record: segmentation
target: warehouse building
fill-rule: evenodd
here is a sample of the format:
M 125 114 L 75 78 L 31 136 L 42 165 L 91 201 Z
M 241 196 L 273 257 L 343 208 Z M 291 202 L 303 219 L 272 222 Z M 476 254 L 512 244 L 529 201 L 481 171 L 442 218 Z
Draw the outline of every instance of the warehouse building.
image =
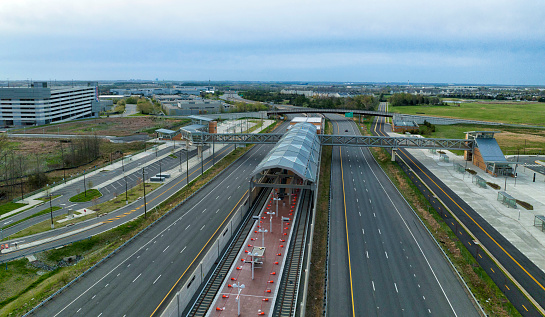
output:
M 48 87 L 47 82 L 33 82 L 31 87 L 25 88 L 20 87 L 12 88 L 0 88 L 0 126 L 7 126 L 39 125 L 66 121 L 88 117 L 97 116 L 102 109 L 104 105 L 99 102 L 97 96 L 97 83 L 89 83 L 83 86 L 76 86 Z

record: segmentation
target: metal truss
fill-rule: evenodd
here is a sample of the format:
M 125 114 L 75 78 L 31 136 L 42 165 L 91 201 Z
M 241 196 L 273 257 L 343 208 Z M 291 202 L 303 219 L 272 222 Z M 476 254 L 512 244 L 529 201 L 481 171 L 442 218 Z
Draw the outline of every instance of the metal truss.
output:
M 329 135 L 319 135 L 321 145 L 340 146 L 373 147 L 396 148 L 419 148 L 436 149 L 459 150 L 472 150 L 474 145 L 474 140 L 468 139 L 446 139 L 403 137 L 363 136 Z M 250 144 L 276 144 L 284 134 L 219 134 L 199 133 L 191 135 L 194 143 L 227 143 Z
M 315 109 L 307 108 L 309 109 L 295 110 L 284 110 L 268 111 L 267 114 L 269 116 L 273 115 L 286 114 L 314 113 L 330 113 L 341 114 L 350 113 L 366 115 L 377 116 L 389 117 L 393 117 L 394 113 L 379 111 L 358 110 L 340 109 Z
M 401 148 L 421 148 L 436 149 L 459 150 L 473 150 L 474 140 L 462 139 L 445 139 L 425 138 L 403 137 L 364 136 L 325 135 L 320 135 L 321 145 L 351 146 L 368 147 Z
M 192 138 L 194 143 L 234 143 L 257 144 L 276 144 L 284 134 L 263 134 L 259 133 L 255 134 L 253 133 L 231 134 L 220 134 L 198 133 L 193 133 Z

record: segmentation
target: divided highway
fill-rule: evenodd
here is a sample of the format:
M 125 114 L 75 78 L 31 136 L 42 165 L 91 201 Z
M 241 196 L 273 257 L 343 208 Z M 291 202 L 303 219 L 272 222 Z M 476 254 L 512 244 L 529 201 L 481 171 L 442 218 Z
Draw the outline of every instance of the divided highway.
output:
M 225 171 L 221 177 L 217 178 L 202 190 L 120 251 L 116 255 L 99 266 L 80 281 L 40 308 L 34 314 L 38 316 L 157 316 L 162 309 L 162 305 L 168 303 L 176 286 L 184 283 L 190 277 L 186 274 L 199 264 L 199 256 L 204 255 L 208 243 L 220 230 L 230 217 L 239 207 L 246 208 L 243 204 L 249 188 L 249 175 L 270 150 L 273 145 L 257 145 L 245 154 Z M 278 130 L 284 131 L 287 124 L 283 124 Z
M 328 277 L 329 282 L 327 312 L 330 316 L 479 316 L 464 287 L 437 245 L 418 218 L 373 158 L 368 149 L 352 147 L 333 147 L 332 170 L 332 191 L 329 268 Z M 335 134 L 360 134 L 355 123 L 337 115 L 327 115 L 332 121 Z
M 522 286 L 539 306 L 545 307 L 545 273 L 541 270 L 497 231 L 462 199 L 458 196 L 405 149 L 399 149 L 396 154 L 410 167 L 406 171 L 413 179 L 427 198 L 451 228 L 473 256 L 520 313 L 524 316 L 544 316 L 543 311 L 532 303 L 531 299 L 525 295 L 518 285 Z M 386 119 L 378 116 L 372 129 L 375 134 L 385 136 L 390 127 L 386 123 Z M 430 188 L 437 196 L 471 232 L 472 236 L 459 224 L 443 206 L 429 191 L 426 186 Z M 502 268 L 481 249 L 485 247 L 500 264 Z M 382 110 L 386 110 L 386 104 L 381 104 Z M 503 273 L 506 269 L 512 278 Z M 474 239 L 477 239 L 479 244 L 475 244 Z M 421 183 L 420 178 L 426 185 Z

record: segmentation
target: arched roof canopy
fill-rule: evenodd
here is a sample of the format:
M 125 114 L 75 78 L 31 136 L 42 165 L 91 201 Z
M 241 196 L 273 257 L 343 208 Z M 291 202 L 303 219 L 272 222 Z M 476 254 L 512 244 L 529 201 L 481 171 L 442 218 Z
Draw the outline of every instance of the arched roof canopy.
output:
M 320 149 L 320 141 L 317 135 L 316 128 L 314 125 L 307 123 L 298 123 L 291 128 L 279 141 L 275 146 L 253 171 L 252 177 L 271 169 L 285 169 L 291 171 L 303 179 L 304 181 L 315 182 L 318 168 Z

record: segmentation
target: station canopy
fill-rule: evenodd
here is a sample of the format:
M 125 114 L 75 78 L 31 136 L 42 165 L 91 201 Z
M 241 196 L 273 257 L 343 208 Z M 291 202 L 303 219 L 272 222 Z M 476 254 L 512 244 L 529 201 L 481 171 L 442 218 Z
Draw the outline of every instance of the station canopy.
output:
M 300 177 L 305 181 L 315 182 L 318 166 L 320 151 L 320 141 L 318 137 L 316 128 L 313 124 L 307 123 L 298 123 L 293 126 L 279 141 L 252 173 L 255 176 L 265 171 L 276 168 L 281 169 L 285 169 L 291 171 Z

